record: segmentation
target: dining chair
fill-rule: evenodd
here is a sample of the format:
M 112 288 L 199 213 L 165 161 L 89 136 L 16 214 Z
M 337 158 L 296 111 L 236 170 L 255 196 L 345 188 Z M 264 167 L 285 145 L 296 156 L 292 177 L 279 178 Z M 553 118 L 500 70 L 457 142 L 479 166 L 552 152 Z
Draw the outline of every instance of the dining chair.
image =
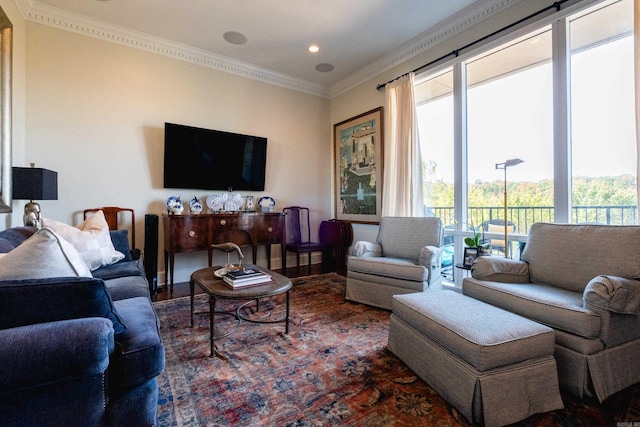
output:
M 294 206 L 283 208 L 285 216 L 285 233 L 286 237 L 285 242 L 285 248 L 286 252 L 296 252 L 296 268 L 299 268 L 300 262 L 300 253 L 308 253 L 308 263 L 309 271 L 311 268 L 311 256 L 313 252 L 322 252 L 325 246 L 321 243 L 311 241 L 311 236 L 310 213 L 308 207 Z

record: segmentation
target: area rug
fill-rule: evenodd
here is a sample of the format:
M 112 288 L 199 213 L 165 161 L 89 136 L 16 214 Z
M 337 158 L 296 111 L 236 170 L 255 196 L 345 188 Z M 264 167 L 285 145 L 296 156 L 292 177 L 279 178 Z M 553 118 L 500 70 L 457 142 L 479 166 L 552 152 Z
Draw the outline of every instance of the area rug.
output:
M 284 334 L 284 323 L 262 324 L 242 322 L 233 334 L 215 341 L 217 356 L 209 357 L 208 303 L 204 295 L 197 295 L 195 325 L 189 328 L 189 297 L 153 303 L 161 324 L 161 331 L 166 349 L 166 369 L 159 377 L 158 419 L 161 426 L 470 426 L 464 418 L 386 348 L 390 312 L 344 301 L 345 277 L 331 273 L 293 279 L 289 334 Z M 617 426 L 625 422 L 640 422 L 640 386 L 633 386 L 611 397 L 602 404 L 562 395 L 566 409 L 533 416 L 517 425 L 525 426 Z M 284 316 L 284 296 L 261 300 L 259 312 L 253 303 L 244 309 L 243 315 L 256 320 L 274 320 Z M 237 325 L 230 315 L 216 315 L 216 331 L 229 332 Z M 218 303 L 217 309 L 232 312 L 238 304 L 235 300 Z

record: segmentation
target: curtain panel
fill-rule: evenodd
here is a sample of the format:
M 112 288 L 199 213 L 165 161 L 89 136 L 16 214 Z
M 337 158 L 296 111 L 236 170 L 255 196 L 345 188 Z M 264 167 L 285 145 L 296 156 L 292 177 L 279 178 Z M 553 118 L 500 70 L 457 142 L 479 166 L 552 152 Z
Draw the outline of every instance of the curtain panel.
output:
M 385 102 L 385 141 L 382 216 L 423 216 L 422 187 L 422 160 L 418 135 L 414 88 L 414 73 L 410 73 L 386 85 L 385 90 L 386 97 Z

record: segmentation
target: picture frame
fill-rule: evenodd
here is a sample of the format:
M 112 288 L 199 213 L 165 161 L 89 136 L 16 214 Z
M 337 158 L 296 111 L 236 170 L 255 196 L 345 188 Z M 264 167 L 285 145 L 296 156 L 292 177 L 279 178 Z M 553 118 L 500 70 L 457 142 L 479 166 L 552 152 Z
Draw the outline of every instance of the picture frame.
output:
M 379 107 L 334 125 L 334 169 L 335 219 L 358 223 L 365 223 L 378 224 L 381 218 L 384 134 L 383 119 L 383 107 Z
M 466 267 L 471 267 L 471 266 L 478 256 L 478 248 L 476 247 L 472 248 L 470 247 L 466 247 L 465 249 L 464 247 L 463 266 Z

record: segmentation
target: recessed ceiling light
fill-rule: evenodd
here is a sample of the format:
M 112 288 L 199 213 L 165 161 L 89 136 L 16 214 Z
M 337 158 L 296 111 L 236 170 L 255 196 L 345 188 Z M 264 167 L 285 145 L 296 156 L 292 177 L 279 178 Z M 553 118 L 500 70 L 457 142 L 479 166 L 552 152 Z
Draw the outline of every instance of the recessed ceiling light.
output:
M 312 53 L 317 53 L 319 51 L 319 47 L 316 45 L 311 45 L 308 47 L 308 51 Z
M 326 63 L 321 63 L 317 65 L 316 65 L 315 69 L 320 72 L 330 72 L 334 70 L 334 66 L 332 64 Z
M 228 42 L 232 44 L 239 45 L 245 44 L 246 43 L 248 39 L 247 38 L 244 34 L 234 31 L 228 31 L 223 34 L 223 38 Z

